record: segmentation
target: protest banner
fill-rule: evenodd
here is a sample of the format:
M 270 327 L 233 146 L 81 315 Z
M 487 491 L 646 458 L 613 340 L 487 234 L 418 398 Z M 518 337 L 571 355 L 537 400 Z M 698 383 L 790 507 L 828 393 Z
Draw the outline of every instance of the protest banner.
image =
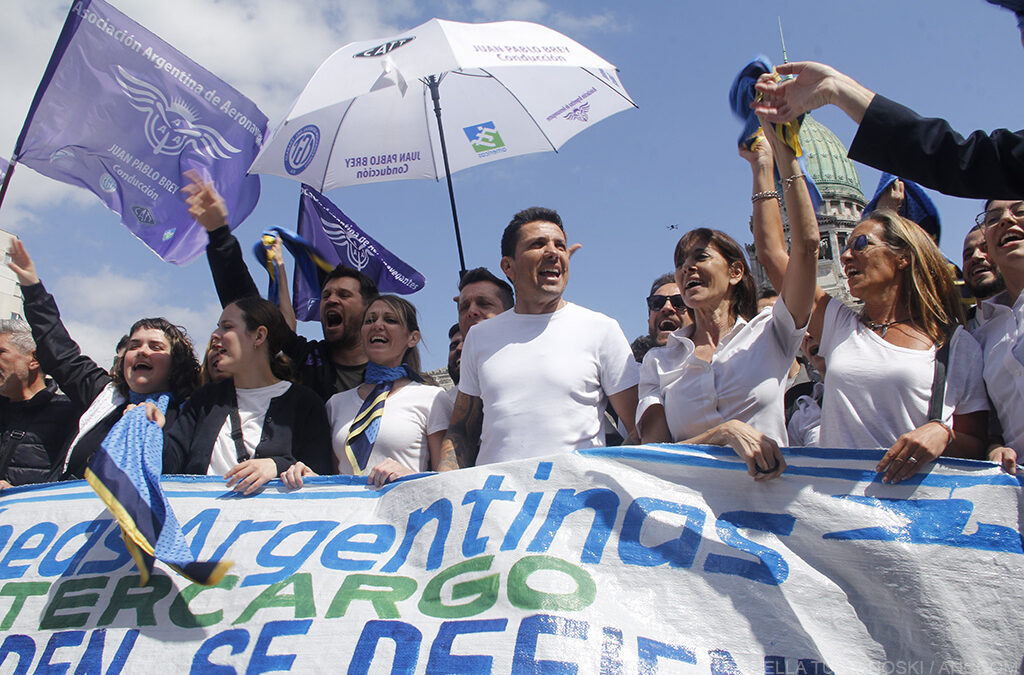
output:
M 182 174 L 191 168 L 215 184 L 226 203 L 232 228 L 243 221 L 255 207 L 259 196 L 259 178 L 245 175 L 266 133 L 267 118 L 250 100 L 198 64 L 102 0 L 74 0 L 12 155 L 12 166 L 21 163 L 49 177 L 92 191 L 112 210 L 121 215 L 123 224 L 164 260 L 182 265 L 206 249 L 206 232 L 189 216 L 180 187 L 187 181 Z
M 600 449 L 419 477 L 373 490 L 352 477 L 319 477 L 293 493 L 276 484 L 248 499 L 226 492 L 221 478 L 166 477 L 164 484 L 195 555 L 236 562 L 217 587 L 196 586 L 158 566 L 148 586 L 142 587 L 109 514 L 84 482 L 15 489 L 0 494 L 0 672 L 350 672 L 759 673 L 1016 673 L 1022 662 L 1021 483 L 988 464 L 943 459 L 899 486 L 884 485 L 873 471 L 878 451 L 789 450 L 789 468 L 779 480 L 755 483 L 728 447 L 645 446 Z

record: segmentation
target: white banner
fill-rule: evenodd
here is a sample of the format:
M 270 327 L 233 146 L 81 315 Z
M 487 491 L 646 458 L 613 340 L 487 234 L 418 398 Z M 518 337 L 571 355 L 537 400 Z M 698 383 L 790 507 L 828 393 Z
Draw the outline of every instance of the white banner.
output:
M 1024 604 L 1021 482 L 987 464 L 945 459 L 902 485 L 883 485 L 872 470 L 881 453 L 849 450 L 790 450 L 788 471 L 778 480 L 755 484 L 729 449 L 686 446 L 646 446 L 595 450 L 414 478 L 376 490 L 344 477 L 321 478 L 293 493 L 274 483 L 260 495 L 243 499 L 225 491 L 222 479 L 173 477 L 163 483 L 197 558 L 233 560 L 236 564 L 217 587 L 202 588 L 158 566 L 149 586 L 138 588 L 138 576 L 109 513 L 84 481 L 15 489 L 0 494 L 0 673 L 257 673 L 282 671 L 368 673 L 765 673 L 1017 673 L 1024 658 Z

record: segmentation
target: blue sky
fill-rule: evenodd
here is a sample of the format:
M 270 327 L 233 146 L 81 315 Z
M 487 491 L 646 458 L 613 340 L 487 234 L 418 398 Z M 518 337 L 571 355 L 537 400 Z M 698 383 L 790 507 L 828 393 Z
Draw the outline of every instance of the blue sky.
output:
M 519 19 L 541 22 L 569 35 L 619 67 L 622 81 L 640 108 L 616 115 L 569 141 L 559 152 L 508 159 L 455 175 L 455 187 L 468 266 L 486 265 L 497 272 L 499 235 L 513 212 L 530 205 L 546 205 L 561 212 L 571 241 L 584 244 L 572 262 L 567 299 L 617 318 L 630 339 L 646 331 L 645 295 L 653 278 L 671 269 L 671 251 L 682 231 L 699 226 L 717 227 L 749 243 L 750 171 L 734 150 L 740 127 L 727 108 L 728 87 L 738 70 L 757 52 L 782 62 L 776 17 L 782 16 L 789 59 L 824 61 L 923 114 L 945 117 L 960 131 L 1022 126 L 1024 54 L 1012 14 L 979 0 L 834 3 L 830 2 L 729 3 L 488 0 L 422 2 L 415 0 L 362 1 L 190 0 L 156 3 L 145 0 L 114 0 L 113 4 L 253 99 L 273 121 L 281 117 L 321 61 L 346 42 L 387 35 L 437 17 L 467 21 Z M 197 343 L 204 343 L 220 312 L 204 257 L 184 267 L 169 266 L 148 252 L 92 194 L 54 182 L 20 167 L 0 213 L 0 227 L 21 235 L 74 335 L 93 358 L 108 363 L 116 339 L 137 317 L 160 314 L 187 326 Z M 426 275 L 427 287 L 410 298 L 420 309 L 426 367 L 445 364 L 448 328 L 456 319 L 453 297 L 459 268 L 444 182 L 399 181 L 333 190 L 327 195 L 367 232 Z M 5 1 L 0 33 L 10 56 L 0 66 L 5 105 L 0 114 L 0 155 L 8 157 L 69 5 L 68 0 Z M 299 185 L 268 175 L 257 210 L 235 231 L 247 250 L 267 225 L 294 226 Z M 981 204 L 932 193 L 943 219 L 942 251 L 958 261 L 963 238 Z M 834 108 L 815 114 L 849 146 L 856 127 Z M 871 196 L 879 172 L 858 165 L 863 190 Z M 319 324 L 305 324 L 299 332 L 319 337 Z M 266 274 L 249 263 L 261 287 Z

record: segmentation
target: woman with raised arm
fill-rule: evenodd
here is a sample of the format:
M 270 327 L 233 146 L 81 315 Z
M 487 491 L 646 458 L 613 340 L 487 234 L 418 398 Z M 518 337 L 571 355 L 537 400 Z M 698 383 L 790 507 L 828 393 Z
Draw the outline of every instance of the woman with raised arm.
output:
M 166 417 L 173 420 L 177 416 L 179 407 L 197 386 L 199 367 L 190 340 L 182 329 L 161 318 L 139 319 L 129 330 L 126 351 L 115 360 L 112 372 L 107 371 L 82 353 L 63 325 L 54 298 L 47 292 L 36 273 L 33 262 L 20 239 L 11 243 L 9 268 L 16 274 L 24 296 L 25 313 L 37 345 L 36 355 L 41 367 L 83 413 L 79 421 L 78 431 L 65 450 L 58 470 L 51 476 L 51 480 L 83 478 L 90 459 L 130 404 L 156 394 L 168 393 Z
M 776 444 L 786 444 L 783 394 L 789 370 L 799 347 L 812 305 L 819 235 L 810 198 L 795 158 L 777 163 L 791 217 L 793 240 L 793 262 L 775 287 L 782 289 L 777 303 L 757 314 L 753 280 L 739 244 L 721 231 L 700 228 L 686 233 L 675 248 L 675 276 L 686 305 L 693 310 L 695 323 L 671 333 L 665 347 L 653 349 L 646 357 L 641 368 L 638 426 L 644 443 L 689 439 L 728 420 L 745 423 L 774 442 L 773 456 L 766 458 L 746 458 L 752 471 L 762 478 L 777 475 L 785 465 Z M 768 210 L 778 215 L 778 193 L 774 190 L 771 153 L 755 151 L 751 156 L 755 174 L 755 226 Z
M 357 388 L 336 394 L 326 403 L 332 429 L 332 441 L 338 473 L 361 475 L 367 473 L 370 482 L 379 486 L 405 475 L 426 471 L 436 467 L 448 422 L 443 399 L 444 389 L 423 383 L 417 346 L 420 336 L 415 307 L 400 296 L 384 295 L 373 301 L 367 309 L 363 320 L 361 336 L 369 360 L 365 382 Z M 316 474 L 297 464 L 284 477 L 286 485 L 301 487 L 303 476 Z
M 251 494 L 299 461 L 325 472 L 330 468 L 330 429 L 321 401 L 311 389 L 289 381 L 291 367 L 279 350 L 288 332 L 281 311 L 270 302 L 256 297 L 244 297 L 228 305 L 223 311 L 211 339 L 211 363 L 226 379 L 206 385 L 196 391 L 174 423 L 167 426 L 164 453 L 165 472 L 224 476 L 235 491 Z
M 888 450 L 877 467 L 886 482 L 900 482 L 940 455 L 984 458 L 988 406 L 981 378 L 981 352 L 977 343 L 963 328 L 963 308 L 946 261 L 922 228 L 890 211 L 873 212 L 857 225 L 840 257 L 851 294 L 865 304 L 859 315 L 815 286 L 813 307 L 807 332 L 818 341 L 828 369 L 822 405 L 820 447 L 830 448 L 883 448 Z M 789 273 L 781 220 L 755 222 L 755 238 L 760 260 L 773 284 Z M 793 161 L 792 152 L 768 133 L 779 166 Z M 935 377 L 944 370 L 945 382 Z

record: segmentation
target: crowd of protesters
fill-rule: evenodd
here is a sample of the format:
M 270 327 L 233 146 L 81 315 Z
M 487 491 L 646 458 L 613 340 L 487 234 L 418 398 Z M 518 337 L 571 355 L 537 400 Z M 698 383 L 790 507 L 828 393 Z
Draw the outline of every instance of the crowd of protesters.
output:
M 56 302 L 43 286 L 24 244 L 13 241 L 9 263 L 23 290 L 26 321 L 0 320 L 0 487 L 82 477 L 127 410 L 144 404 L 148 420 L 163 429 L 163 472 L 223 476 L 232 489 L 250 495 L 277 477 L 296 490 L 308 476 L 356 473 L 377 486 L 416 472 L 440 471 L 601 446 L 613 438 L 628 443 L 683 442 L 730 446 L 743 459 L 755 480 L 773 479 L 786 469 L 780 445 L 885 449 L 877 468 L 882 481 L 899 483 L 942 455 L 993 461 L 1013 473 L 1024 442 L 1024 169 L 1022 135 L 1003 132 L 961 138 L 941 120 L 924 119 L 821 63 L 790 63 L 757 81 L 761 134 L 739 150 L 752 169 L 752 222 L 757 255 L 775 291 L 759 295 L 741 246 L 724 232 L 700 227 L 683 235 L 673 251 L 674 273 L 656 278 L 648 298 L 649 334 L 630 344 L 614 319 L 563 300 L 573 250 L 558 212 L 534 206 L 515 214 L 501 238 L 500 278 L 484 267 L 465 272 L 457 290 L 458 321 L 449 332 L 449 371 L 457 387 L 448 393 L 422 374 L 417 346 L 421 338 L 416 308 L 402 297 L 378 294 L 374 281 L 342 265 L 326 276 L 319 301 L 323 340 L 300 338 L 284 284 L 276 304 L 259 297 L 218 193 L 196 175 L 184 190 L 191 214 L 209 233 L 208 262 L 223 310 L 200 365 L 188 335 L 163 318 L 141 318 L 127 332 L 109 372 L 82 354 L 61 321 Z M 775 128 L 829 102 L 838 105 L 860 124 L 850 155 L 895 175 L 883 199 L 854 229 L 840 257 L 850 293 L 863 307 L 856 312 L 815 286 L 820 234 L 808 185 L 795 152 Z M 910 180 L 954 194 L 987 199 L 963 247 L 963 281 L 978 303 L 967 310 L 953 270 L 921 225 L 900 214 Z M 816 384 L 798 396 L 793 377 L 805 370 Z M 789 246 L 783 228 L 783 208 L 789 219 Z

